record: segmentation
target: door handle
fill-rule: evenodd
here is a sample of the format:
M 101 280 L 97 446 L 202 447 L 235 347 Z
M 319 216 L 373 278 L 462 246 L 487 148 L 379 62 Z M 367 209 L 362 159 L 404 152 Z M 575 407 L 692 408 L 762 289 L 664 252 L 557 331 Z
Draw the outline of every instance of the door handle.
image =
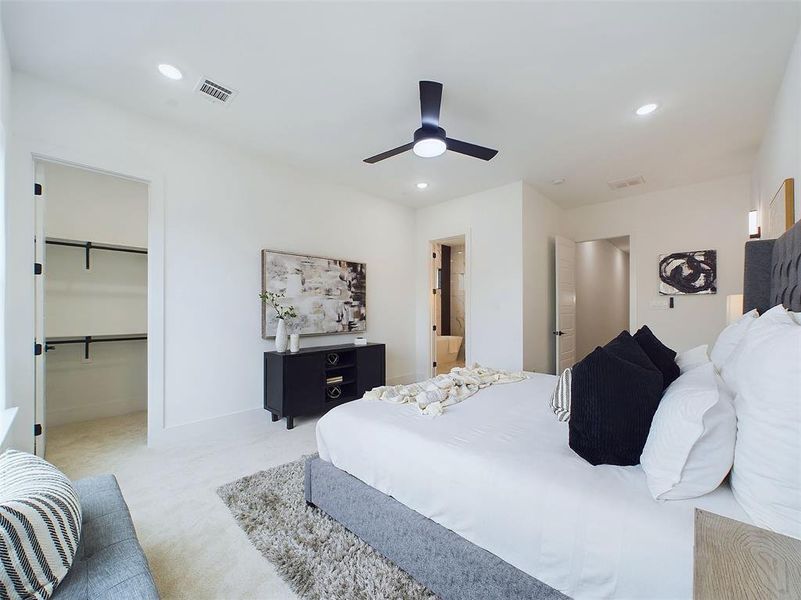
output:
M 553 335 L 560 336 L 564 335 L 564 332 L 560 331 L 552 331 Z

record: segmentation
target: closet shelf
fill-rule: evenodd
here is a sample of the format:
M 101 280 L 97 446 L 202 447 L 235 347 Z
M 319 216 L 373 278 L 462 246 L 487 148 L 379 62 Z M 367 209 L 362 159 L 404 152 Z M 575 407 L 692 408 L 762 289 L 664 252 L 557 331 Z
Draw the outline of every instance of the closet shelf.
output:
M 91 267 L 90 258 L 92 250 L 99 250 L 148 255 L 147 248 L 136 247 L 132 246 L 114 245 L 77 240 L 53 238 L 45 238 L 45 244 L 81 248 L 85 250 L 85 267 L 88 271 Z
M 84 353 L 85 359 L 89 359 L 89 352 L 90 344 L 94 343 L 111 342 L 140 341 L 146 341 L 148 336 L 145 334 L 125 334 L 121 335 L 110 335 L 94 336 L 72 337 L 61 337 L 47 338 L 45 341 L 45 351 L 55 350 L 55 346 L 65 344 L 85 344 Z

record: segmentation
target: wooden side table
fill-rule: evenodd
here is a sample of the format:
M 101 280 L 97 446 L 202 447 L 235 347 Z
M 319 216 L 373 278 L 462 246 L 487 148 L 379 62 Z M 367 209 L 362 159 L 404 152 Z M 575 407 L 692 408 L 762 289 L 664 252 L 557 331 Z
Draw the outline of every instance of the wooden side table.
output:
M 785 599 L 801 599 L 801 540 L 786 536 L 702 510 L 695 509 L 694 600 Z

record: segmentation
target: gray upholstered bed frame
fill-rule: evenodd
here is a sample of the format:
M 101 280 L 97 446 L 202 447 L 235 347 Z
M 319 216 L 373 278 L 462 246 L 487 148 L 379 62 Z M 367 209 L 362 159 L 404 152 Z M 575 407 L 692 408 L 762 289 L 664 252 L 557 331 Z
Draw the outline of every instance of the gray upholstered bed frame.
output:
M 749 241 L 745 247 L 744 292 L 743 309 L 747 312 L 755 308 L 761 313 L 779 304 L 793 311 L 801 311 L 801 220 L 777 239 Z
M 562 594 L 446 528 L 425 517 L 333 465 L 318 458 L 311 458 L 306 462 L 305 477 L 305 495 L 307 503 L 317 506 L 432 591 L 442 600 L 547 600 L 568 598 Z
M 441 600 L 530 600 L 565 598 L 563 594 L 521 571 L 492 554 L 321 459 L 312 457 L 306 464 L 305 494 L 307 502 L 323 510 L 435 593 Z M 757 308 L 761 313 L 780 303 L 792 310 L 801 312 L 801 222 L 778 239 L 746 242 L 744 280 L 744 312 Z

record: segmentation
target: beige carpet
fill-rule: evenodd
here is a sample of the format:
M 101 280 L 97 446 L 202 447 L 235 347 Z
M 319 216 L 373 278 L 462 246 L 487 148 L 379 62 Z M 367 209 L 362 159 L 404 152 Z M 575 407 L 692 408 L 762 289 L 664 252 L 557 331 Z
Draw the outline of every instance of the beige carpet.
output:
M 154 574 L 162 598 L 223 599 L 254 598 L 269 600 L 293 599 L 298 598 L 280 578 L 273 567 L 248 540 L 216 493 L 218 487 L 246 475 L 291 461 L 316 450 L 314 431 L 315 419 L 296 420 L 295 429 L 287 431 L 283 423 L 269 423 L 269 417 L 257 420 L 235 435 L 199 443 L 154 449 L 146 448 L 146 417 L 144 413 L 49 428 L 46 458 L 74 479 L 101 473 L 115 473 L 128 503 L 139 537 Z
M 223 486 L 217 491 L 256 548 L 275 565 L 284 578 L 301 597 L 308 600 L 437 600 L 433 594 L 351 532 L 317 508 L 306 506 L 304 494 L 304 458 L 284 465 L 261 471 Z

